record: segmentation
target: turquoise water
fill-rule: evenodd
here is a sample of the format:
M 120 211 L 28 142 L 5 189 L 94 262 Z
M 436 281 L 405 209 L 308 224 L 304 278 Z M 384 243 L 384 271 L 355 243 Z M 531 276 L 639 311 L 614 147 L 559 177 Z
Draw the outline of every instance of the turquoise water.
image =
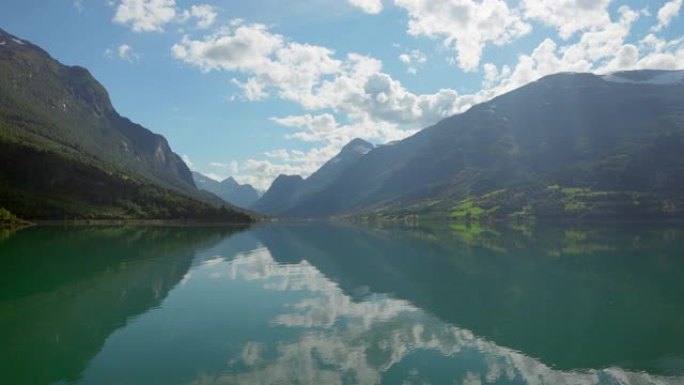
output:
M 259 225 L 249 229 L 148 227 L 32 228 L 0 239 L 0 384 L 564 384 L 684 384 L 684 226 L 673 224 L 645 224 L 484 228 L 478 226 L 362 227 L 321 223 Z

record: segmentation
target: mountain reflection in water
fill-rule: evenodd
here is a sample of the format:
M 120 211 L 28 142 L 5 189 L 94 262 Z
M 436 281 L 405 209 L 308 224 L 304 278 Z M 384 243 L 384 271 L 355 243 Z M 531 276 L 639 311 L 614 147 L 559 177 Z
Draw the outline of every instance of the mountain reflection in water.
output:
M 675 226 L 554 227 L 506 229 L 425 227 L 377 228 L 315 223 L 258 226 L 238 233 L 207 229 L 167 229 L 107 237 L 72 229 L 54 237 L 53 251 L 69 245 L 74 256 L 85 253 L 92 238 L 129 253 L 123 269 L 119 259 L 102 256 L 105 268 L 82 269 L 61 281 L 32 292 L 25 289 L 36 274 L 18 261 L 20 256 L 35 255 L 36 239 L 47 236 L 39 228 L 0 243 L 4 274 L 17 273 L 0 301 L 0 341 L 9 341 L 0 368 L 12 383 L 147 384 L 425 384 L 684 384 L 684 306 L 679 278 L 684 270 L 683 233 Z M 29 355 L 40 351 L 48 333 L 40 334 L 49 326 L 51 335 L 76 335 L 68 330 L 102 330 L 94 335 L 65 341 L 54 355 Z M 52 375 L 31 382 L 22 372 L 45 363 Z M 44 249 L 33 265 L 51 253 Z M 121 309 L 115 318 L 105 309 Z M 60 315 L 59 309 L 68 309 L 71 316 Z

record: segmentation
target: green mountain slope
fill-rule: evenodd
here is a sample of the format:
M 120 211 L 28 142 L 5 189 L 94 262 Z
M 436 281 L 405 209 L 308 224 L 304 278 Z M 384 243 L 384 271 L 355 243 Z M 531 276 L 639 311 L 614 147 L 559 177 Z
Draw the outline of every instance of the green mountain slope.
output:
M 684 71 L 636 71 L 603 76 L 587 74 L 560 74 L 547 77 L 445 120 L 393 145 L 378 147 L 353 164 L 323 190 L 301 202 L 282 215 L 314 217 L 364 212 L 379 216 L 404 216 L 418 214 L 441 217 L 469 218 L 538 217 L 593 217 L 608 218 L 681 217 L 684 213 L 684 153 L 680 150 L 684 144 Z
M 248 216 L 228 208 L 219 211 L 220 199 L 196 190 L 190 171 L 177 154 L 173 153 L 166 139 L 119 115 L 112 106 L 106 91 L 84 68 L 63 66 L 40 48 L 0 30 L 0 71 L 0 164 L 0 204 L 21 217 L 41 219 L 82 218 L 151 218 L 222 217 L 227 220 L 248 221 Z
M 192 172 L 193 179 L 198 189 L 204 190 L 212 193 L 229 203 L 238 207 L 247 208 L 254 204 L 259 198 L 258 191 L 248 184 L 240 185 L 234 178 L 230 177 L 220 182 L 210 178 L 198 172 Z

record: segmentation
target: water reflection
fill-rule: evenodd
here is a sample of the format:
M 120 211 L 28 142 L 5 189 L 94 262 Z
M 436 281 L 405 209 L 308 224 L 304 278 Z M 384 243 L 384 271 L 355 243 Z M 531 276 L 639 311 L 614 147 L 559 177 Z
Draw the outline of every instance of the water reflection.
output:
M 469 232 L 442 227 L 389 229 L 292 225 L 258 230 L 260 239 L 273 251 L 276 259 L 294 261 L 291 256 L 304 255 L 327 276 L 338 282 L 345 291 L 353 295 L 360 292 L 391 293 L 394 297 L 405 299 L 445 321 L 468 329 L 501 345 L 511 347 L 561 369 L 620 367 L 657 373 L 684 372 L 684 290 L 680 279 L 684 271 L 684 233 L 675 227 L 658 228 L 651 225 L 563 227 L 547 226 L 522 230 L 472 228 Z
M 219 268 L 228 271 L 225 278 L 235 280 L 261 281 L 265 291 L 307 291 L 307 297 L 288 305 L 286 311 L 271 320 L 270 324 L 299 329 L 299 336 L 293 340 L 284 341 L 256 340 L 245 343 L 239 358 L 247 370 L 213 376 L 205 374 L 194 380 L 191 384 L 272 384 L 287 383 L 322 384 L 436 383 L 480 384 L 485 383 L 562 384 L 668 384 L 682 382 L 684 378 L 649 375 L 615 368 L 581 371 L 566 371 L 554 370 L 537 360 L 474 335 L 471 331 L 449 325 L 404 300 L 394 299 L 386 295 L 372 294 L 359 301 L 355 301 L 307 261 L 286 265 L 278 265 L 265 248 L 241 256 Z
M 6 277 L 17 275 L 0 295 L 0 341 L 10 341 L 1 366 L 10 370 L 12 383 L 146 384 L 542 384 L 684 384 L 684 306 L 680 278 L 684 270 L 682 232 L 675 227 L 555 227 L 506 229 L 464 228 L 363 228 L 316 223 L 260 226 L 241 233 L 182 229 L 113 237 L 56 235 L 40 258 L 30 242 L 0 243 Z M 82 266 L 94 252 L 87 247 L 97 243 L 115 246 L 115 252 L 97 256 L 88 269 L 60 267 L 72 275 L 27 293 L 30 280 L 51 277 L 46 271 L 27 279 L 30 268 L 16 261 L 20 255 L 36 255 L 28 264 L 56 266 L 53 251 L 73 244 L 70 254 Z M 49 355 L 39 353 L 56 331 L 72 336 Z M 40 378 L 18 374 L 32 365 L 49 369 Z
M 49 384 L 59 381 L 72 382 L 79 378 L 88 361 L 96 355 L 112 332 L 127 325 L 133 318 L 159 306 L 168 293 L 188 271 L 196 250 L 226 238 L 234 229 L 185 229 L 138 227 L 120 227 L 116 228 L 61 229 L 57 228 L 34 228 L 22 231 L 0 242 L 0 384 Z

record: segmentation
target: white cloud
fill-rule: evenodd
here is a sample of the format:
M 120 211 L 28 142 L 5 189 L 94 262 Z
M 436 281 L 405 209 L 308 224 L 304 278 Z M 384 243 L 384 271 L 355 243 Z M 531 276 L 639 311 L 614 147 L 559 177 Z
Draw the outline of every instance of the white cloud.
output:
M 521 7 L 526 18 L 535 19 L 547 25 L 557 28 L 560 36 L 564 40 L 569 38 L 578 31 L 594 28 L 600 28 L 610 23 L 610 16 L 607 8 L 612 0 L 522 0 Z
M 516 65 L 511 68 L 504 66 L 499 69 L 492 64 L 485 65 L 485 79 L 490 78 L 489 86 L 476 94 L 477 101 L 483 101 L 522 86 L 541 77 L 560 72 L 582 72 L 605 73 L 623 70 L 648 69 L 671 69 L 684 68 L 684 37 L 668 41 L 663 40 L 651 34 L 635 44 L 627 42 L 633 24 L 643 13 L 637 12 L 626 6 L 621 6 L 618 10 L 618 19 L 609 21 L 606 25 L 583 32 L 575 43 L 561 46 L 548 37 L 529 54 L 520 55 Z M 508 75 L 501 76 L 504 72 Z
M 159 31 L 163 31 L 165 25 L 173 20 L 176 16 L 176 7 L 175 0 L 121 0 L 117 8 L 113 21 L 123 25 L 130 25 L 133 31 L 138 32 Z
M 278 176 L 282 174 L 289 175 L 301 175 L 300 173 L 307 169 L 302 167 L 288 163 L 278 163 L 267 160 L 259 159 L 249 159 L 241 164 L 242 174 L 234 176 L 236 180 L 243 184 L 249 184 L 257 189 L 266 190 L 270 187 L 271 182 Z
M 683 0 L 671 0 L 666 3 L 661 7 L 657 13 L 658 23 L 653 29 L 655 31 L 659 31 L 666 27 L 670 24 L 672 20 L 678 16 L 682 7 Z
M 247 72 L 257 71 L 269 62 L 269 56 L 279 47 L 283 44 L 282 37 L 268 33 L 266 26 L 257 24 L 246 26 L 240 26 L 233 31 L 223 30 L 202 40 L 192 40 L 187 36 L 183 37 L 182 41 L 172 47 L 173 54 L 176 58 L 198 67 L 203 71 L 219 70 Z
M 194 164 L 190 158 L 187 154 L 183 154 L 181 157 L 184 162 L 188 167 L 188 168 L 192 169 L 194 168 Z
M 531 26 L 522 20 L 522 16 L 517 9 L 509 7 L 505 0 L 395 0 L 396 5 L 407 10 L 409 17 L 408 33 L 414 36 L 424 36 L 442 39 L 443 46 L 454 51 L 459 67 L 465 71 L 473 71 L 477 69 L 486 44 L 503 45 L 507 44 L 531 31 Z
M 126 44 L 119 45 L 115 50 L 111 49 L 106 49 L 104 55 L 111 59 L 118 58 L 127 62 L 131 63 L 139 59 L 140 55 L 134 51 L 130 45 Z
M 201 29 L 207 29 L 213 26 L 218 15 L 217 9 L 211 5 L 205 4 L 199 5 L 194 5 L 189 9 L 184 10 L 179 17 L 179 22 L 185 22 L 188 20 L 193 18 L 197 20 L 196 28 Z
M 522 0 L 518 8 L 509 8 L 503 0 L 462 0 L 446 1 L 396 0 L 397 5 L 409 11 L 409 33 L 441 39 L 443 45 L 457 52 L 461 68 L 482 70 L 482 90 L 468 94 L 461 94 L 452 89 L 443 89 L 431 94 L 414 94 L 399 81 L 383 71 L 383 63 L 375 58 L 354 53 L 339 56 L 329 48 L 296 42 L 273 32 L 266 26 L 236 20 L 201 39 L 185 37 L 172 48 L 176 58 L 203 71 L 227 71 L 246 100 L 277 98 L 295 103 L 305 111 L 299 114 L 271 119 L 291 131 L 283 133 L 284 138 L 314 144 L 310 150 L 302 151 L 279 148 L 240 163 L 233 174 L 240 181 L 264 189 L 280 174 L 298 174 L 306 177 L 337 153 L 350 140 L 357 136 L 378 144 L 403 138 L 423 127 L 547 75 L 559 72 L 604 72 L 644 68 L 681 68 L 684 62 L 684 37 L 667 41 L 651 33 L 638 42 L 629 40 L 633 24 L 648 13 L 621 6 L 612 17 L 606 10 L 611 0 L 567 0 L 556 2 L 537 0 Z M 479 65 L 482 49 L 488 44 L 506 44 L 528 32 L 531 27 L 525 22 L 540 21 L 558 30 L 558 37 L 546 37 L 530 52 L 520 54 L 516 62 L 499 65 L 491 62 Z M 398 57 L 411 70 L 426 61 L 424 54 L 416 49 Z M 574 9 L 563 9 L 563 5 Z
M 118 54 L 120 58 L 126 61 L 131 62 L 139 57 L 137 54 L 133 52 L 133 50 L 131 46 L 127 44 L 123 44 L 118 47 Z
M 332 50 L 324 47 L 294 42 L 271 32 L 265 25 L 237 23 L 198 40 L 186 36 L 171 49 L 176 58 L 203 71 L 227 71 L 245 80 L 233 79 L 233 84 L 239 86 L 246 100 L 259 100 L 270 96 L 296 103 L 304 109 L 318 113 L 273 119 L 278 123 L 297 130 L 285 135 L 288 139 L 314 143 L 318 146 L 307 152 L 293 151 L 270 152 L 264 155 L 267 159 L 251 159 L 240 164 L 240 172 L 235 175 L 239 181 L 252 184 L 259 188 L 267 188 L 271 180 L 281 173 L 307 176 L 332 157 L 351 139 L 359 137 L 380 143 L 401 139 L 415 132 L 416 128 L 431 124 L 464 108 L 473 102 L 472 98 L 460 96 L 456 91 L 449 89 L 440 90 L 435 93 L 418 95 L 410 92 L 398 81 L 382 71 L 382 62 L 374 58 L 352 53 L 338 59 Z M 424 60 L 418 50 L 411 59 L 421 64 Z M 347 123 L 341 124 L 337 116 L 342 116 Z
M 365 121 L 346 125 L 338 123 L 332 114 L 325 113 L 318 115 L 302 115 L 290 116 L 282 118 L 272 118 L 275 122 L 286 127 L 296 128 L 300 130 L 285 136 L 289 139 L 295 139 L 307 142 L 323 142 L 332 145 L 330 156 L 324 160 L 326 160 L 336 153 L 346 144 L 354 138 L 363 138 L 367 140 L 382 143 L 402 139 L 416 132 L 415 131 L 399 129 L 396 125 L 390 123 L 373 121 Z
M 483 66 L 484 77 L 483 82 L 483 89 L 489 89 L 502 80 L 510 76 L 511 74 L 511 68 L 507 65 L 503 65 L 500 69 L 492 63 L 485 63 Z
M 418 68 L 427 62 L 427 56 L 418 49 L 414 49 L 409 52 L 399 55 L 399 60 L 407 66 L 407 72 L 410 74 L 417 74 Z
M 204 71 L 223 70 L 247 76 L 245 82 L 234 78 L 233 83 L 239 86 L 247 100 L 260 100 L 272 94 L 281 99 L 294 102 L 308 110 L 320 110 L 327 109 L 347 115 L 353 121 L 381 121 L 399 124 L 421 125 L 431 123 L 456 111 L 454 104 L 459 95 L 453 90 L 441 90 L 434 94 L 416 95 L 406 90 L 400 83 L 382 71 L 382 62 L 373 58 L 352 53 L 341 59 L 336 58 L 333 51 L 325 47 L 293 42 L 280 35 L 271 33 L 263 24 L 249 24 L 230 29 L 224 29 L 201 40 L 194 40 L 186 36 L 172 48 L 175 57 Z
M 349 4 L 360 9 L 364 12 L 371 14 L 377 14 L 381 12 L 383 8 L 382 1 L 380 0 L 348 0 Z
M 241 82 L 237 79 L 232 79 L 232 83 L 239 87 L 242 91 L 245 100 L 252 101 L 257 101 L 265 98 L 269 96 L 269 93 L 265 90 L 266 86 L 257 80 L 257 78 L 248 78 L 245 82 Z
M 274 178 L 281 174 L 308 176 L 337 154 L 345 144 L 355 138 L 363 138 L 372 142 L 381 143 L 402 139 L 413 134 L 416 130 L 401 130 L 394 124 L 379 122 L 364 122 L 346 125 L 338 123 L 333 115 L 324 113 L 319 115 L 306 114 L 271 119 L 281 125 L 296 130 L 285 137 L 290 139 L 319 144 L 320 145 L 307 151 L 280 149 L 269 151 L 263 154 L 268 159 L 250 159 L 240 165 L 240 173 L 235 177 L 243 183 L 249 183 L 260 189 L 267 189 Z

